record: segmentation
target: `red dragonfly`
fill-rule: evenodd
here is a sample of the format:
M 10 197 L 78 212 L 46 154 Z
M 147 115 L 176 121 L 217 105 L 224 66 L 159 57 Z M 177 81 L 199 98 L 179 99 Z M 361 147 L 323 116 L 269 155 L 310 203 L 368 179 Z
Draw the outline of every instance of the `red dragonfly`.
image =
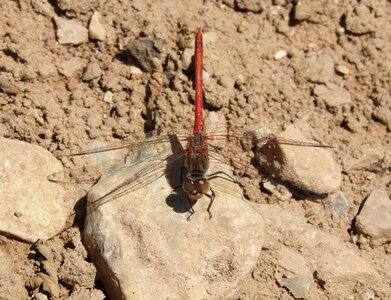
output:
M 262 145 L 266 143 L 310 147 L 331 147 L 315 143 L 291 140 L 287 139 L 278 138 L 273 135 L 270 135 L 260 138 L 252 136 L 244 136 L 238 133 L 216 132 L 208 134 L 204 131 L 203 116 L 203 83 L 202 79 L 203 67 L 203 56 L 202 33 L 201 28 L 197 28 L 195 39 L 195 56 L 194 60 L 195 74 L 195 113 L 193 131 L 191 135 L 176 135 L 177 139 L 187 143 L 187 147 L 167 156 L 148 159 L 148 166 L 133 170 L 133 174 L 129 174 L 128 178 L 122 182 L 119 182 L 117 186 L 106 194 L 88 205 L 93 209 L 141 187 L 164 175 L 164 168 L 180 158 L 184 157 L 184 167 L 187 171 L 187 175 L 182 181 L 182 189 L 186 193 L 189 205 L 190 216 L 195 213 L 190 204 L 206 195 L 210 200 L 207 210 L 211 219 L 211 209 L 215 194 L 210 185 L 210 180 L 222 176 L 229 180 L 235 181 L 232 177 L 222 171 L 208 174 L 210 156 L 220 160 L 226 160 L 226 157 L 219 151 L 217 147 L 211 145 L 208 141 L 235 140 L 241 141 L 245 139 L 253 145 Z M 154 136 L 143 140 L 133 141 L 127 141 L 117 145 L 99 148 L 70 155 L 73 156 L 93 154 L 122 149 L 130 149 L 163 143 L 171 143 L 173 135 L 166 135 Z M 116 172 L 115 168 L 108 172 Z

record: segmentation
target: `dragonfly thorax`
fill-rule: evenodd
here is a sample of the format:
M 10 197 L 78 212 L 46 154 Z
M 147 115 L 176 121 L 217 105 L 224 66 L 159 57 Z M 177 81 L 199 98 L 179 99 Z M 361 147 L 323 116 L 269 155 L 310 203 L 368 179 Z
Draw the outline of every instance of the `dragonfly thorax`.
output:
M 186 149 L 185 160 L 185 167 L 190 175 L 194 178 L 200 177 L 204 177 L 206 173 L 209 168 L 209 157 L 207 144 L 205 140 L 203 132 L 198 132 L 200 133 L 195 133 L 192 137 L 188 142 Z
M 188 177 L 183 180 L 182 187 L 185 192 L 190 199 L 192 200 L 196 200 L 200 199 L 203 195 L 207 194 L 210 189 L 210 185 L 209 181 L 205 178 L 204 177 L 195 179 L 190 177 Z

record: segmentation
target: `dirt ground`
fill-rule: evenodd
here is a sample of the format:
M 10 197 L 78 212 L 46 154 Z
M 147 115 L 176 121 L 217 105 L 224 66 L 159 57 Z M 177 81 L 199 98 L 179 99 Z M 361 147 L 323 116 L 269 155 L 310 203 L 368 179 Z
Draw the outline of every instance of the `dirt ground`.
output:
M 390 243 L 372 250 L 366 238 L 355 233 L 353 222 L 365 197 L 375 188 L 390 189 L 391 153 L 391 56 L 391 2 L 386 0 L 348 1 L 227 0 L 213 1 L 142 1 L 0 0 L 0 136 L 39 145 L 57 155 L 64 151 L 79 151 L 97 140 L 110 143 L 137 136 L 154 129 L 174 130 L 190 124 L 194 98 L 191 59 L 195 27 L 202 27 L 204 32 L 204 68 L 210 77 L 205 83 L 205 112 L 217 112 L 220 123 L 223 119 L 233 126 L 250 128 L 266 123 L 276 132 L 280 132 L 296 120 L 305 120 L 312 127 L 317 139 L 325 144 L 334 145 L 334 156 L 343 169 L 342 190 L 351 209 L 346 216 L 335 217 L 322 205 L 308 205 L 307 201 L 293 198 L 284 203 L 284 209 L 294 212 L 304 210 L 310 215 L 309 222 L 343 241 L 353 244 L 384 278 L 389 275 Z M 0 249 L 8 255 L 10 272 L 8 279 L 3 278 L 0 285 L 0 299 L 28 299 L 33 296 L 24 285 L 41 266 L 29 245 L 1 236 Z M 238 289 L 237 299 L 292 299 L 292 294 L 275 281 L 276 267 L 265 252 L 260 257 L 258 264 Z M 102 41 L 90 39 L 77 45 L 60 44 L 54 16 L 76 20 L 87 28 L 93 11 L 99 11 L 106 34 Z M 159 57 L 152 65 L 136 64 L 129 56 L 128 43 L 139 37 L 157 38 L 164 41 Z M 76 228 L 51 242 L 59 257 L 70 249 L 78 249 L 76 261 L 88 262 L 88 257 L 80 245 L 80 234 Z M 245 173 L 240 179 L 247 194 L 252 194 L 251 200 L 263 203 L 280 203 L 278 199 L 262 190 L 258 179 Z M 373 298 L 362 296 L 363 287 L 337 291 L 337 299 L 380 299 L 391 294 L 391 288 L 384 284 L 374 288 Z M 57 287 L 60 298 L 65 298 L 83 283 L 62 279 Z M 330 299 L 330 295 L 319 286 L 313 298 Z M 83 196 L 83 191 L 70 191 L 69 201 L 73 203 Z M 92 61 L 97 67 L 90 78 L 86 77 L 86 67 Z M 83 285 L 104 291 L 100 282 Z M 93 270 L 86 264 L 87 273 L 93 276 Z M 326 87 L 326 97 L 319 89 Z

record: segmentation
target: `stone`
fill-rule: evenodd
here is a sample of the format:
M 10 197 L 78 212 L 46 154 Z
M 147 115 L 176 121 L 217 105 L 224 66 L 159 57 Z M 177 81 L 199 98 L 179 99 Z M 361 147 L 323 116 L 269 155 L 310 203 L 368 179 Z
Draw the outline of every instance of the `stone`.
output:
M 274 60 L 278 60 L 277 61 L 282 59 L 283 58 L 287 56 L 287 52 L 284 50 L 280 50 L 276 52 L 274 56 Z
M 39 239 L 47 239 L 60 231 L 64 227 L 69 212 L 64 205 L 65 195 L 64 190 L 62 186 L 48 181 L 47 177 L 54 173 L 62 171 L 62 165 L 47 151 L 38 146 L 18 141 L 8 139 L 0 138 L 0 205 L 2 208 L 0 212 L 0 232 L 6 235 L 25 241 L 32 243 Z
M 328 107 L 337 107 L 345 104 L 349 104 L 352 102 L 350 93 L 344 88 L 337 85 L 333 83 L 331 83 L 326 86 L 327 85 L 319 85 L 315 86 L 314 91 L 313 89 L 314 94 L 320 98 L 325 102 Z
M 170 153 L 172 145 L 163 145 L 161 139 L 157 139 L 154 147 L 138 147 L 126 160 L 126 165 L 119 168 L 102 177 L 98 184 L 93 187 L 88 195 L 89 209 L 85 224 L 84 241 L 90 256 L 98 271 L 98 278 L 102 281 L 109 296 L 113 299 L 136 299 L 142 297 L 150 299 L 183 299 L 228 298 L 234 295 L 239 282 L 248 275 L 256 263 L 262 246 L 264 234 L 263 217 L 258 214 L 240 197 L 241 192 L 237 185 L 227 180 L 218 179 L 210 181 L 217 196 L 211 208 L 212 216 L 211 220 L 206 210 L 210 200 L 205 196 L 192 205 L 195 212 L 187 221 L 189 205 L 183 192 L 178 188 L 181 171 L 179 159 L 166 166 L 165 159 Z M 217 166 L 212 163 L 210 172 L 215 171 Z M 117 190 L 109 192 L 119 186 Z
M 307 21 L 315 23 L 319 23 L 321 22 L 321 18 L 324 13 L 323 11 L 328 4 L 328 1 L 326 0 L 319 1 L 315 2 L 310 0 L 301 0 L 295 2 L 294 13 L 294 18 L 295 20 L 300 22 L 305 21 Z
M 383 189 L 374 189 L 365 202 L 361 210 L 356 218 L 355 225 L 356 231 L 370 237 L 371 246 L 375 248 L 391 241 L 391 204 L 389 192 Z
M 105 92 L 104 96 L 103 101 L 107 103 L 112 103 L 113 97 L 113 93 L 110 91 L 106 91 L 108 92 Z
M 350 207 L 346 198 L 343 192 L 341 191 L 336 192 L 338 193 L 329 196 L 329 202 L 328 206 L 331 212 L 336 215 L 340 216 L 345 215 L 349 213 L 351 208 Z
M 70 59 L 63 62 L 59 67 L 59 73 L 67 77 L 68 78 L 72 76 L 73 74 L 82 69 L 84 64 L 84 60 L 83 59 L 76 57 L 74 57 Z
M 130 62 L 135 61 L 140 67 L 144 71 L 150 73 L 157 71 L 162 68 L 162 54 L 166 52 L 166 43 L 164 40 L 157 38 L 142 37 L 137 39 L 130 41 L 126 47 L 125 53 L 128 57 Z
M 277 250 L 275 256 L 279 257 L 275 261 L 276 264 L 294 275 L 298 275 L 304 277 L 311 278 L 312 274 L 312 270 L 309 263 L 297 250 L 288 248 L 288 247 L 283 246 Z
M 13 81 L 13 79 L 11 79 L 11 76 L 6 76 L 2 74 L 0 74 L 0 91 L 2 91 L 7 94 L 12 95 L 16 95 L 21 92 L 21 90 Z
M 36 63 L 39 75 L 43 78 L 47 78 L 53 76 L 57 74 L 57 70 L 55 66 L 50 62 L 48 58 L 39 58 Z
M 374 284 L 380 280 L 380 276 L 376 271 L 375 267 L 361 257 L 359 251 L 348 242 L 345 243 L 339 240 L 332 234 L 323 231 L 308 223 L 306 218 L 291 214 L 278 205 L 259 204 L 254 207 L 264 216 L 267 234 L 271 236 L 284 247 L 288 247 L 292 251 L 298 251 L 305 259 L 309 263 L 305 265 L 305 269 L 310 269 L 295 277 L 306 277 L 310 274 L 317 277 L 310 280 L 316 279 L 319 282 L 323 282 L 322 286 L 327 292 L 332 293 L 338 287 L 348 288 L 353 288 L 359 283 Z M 300 271 L 300 265 L 296 268 Z
M 82 81 L 90 81 L 94 79 L 96 79 L 100 77 L 102 73 L 101 69 L 98 63 L 93 61 L 90 61 L 87 65 L 84 71 L 82 79 L 84 80 Z
M 192 61 L 194 53 L 194 49 L 190 48 L 186 48 L 182 53 L 181 57 L 182 67 L 185 70 L 189 69 L 192 63 Z
M 241 10 L 246 11 L 257 13 L 259 13 L 263 11 L 262 2 L 257 0 L 236 0 L 235 2 L 237 7 Z
M 100 22 L 100 16 L 99 12 L 95 11 L 92 16 L 90 20 L 89 27 L 88 31 L 90 39 L 94 40 L 103 41 L 106 39 L 106 32 L 105 28 Z
M 327 83 L 333 77 L 334 73 L 334 62 L 331 56 L 327 54 L 321 54 L 319 55 L 315 54 L 310 57 L 308 61 L 307 73 L 307 77 L 309 81 L 316 83 Z
M 310 289 L 310 285 L 312 281 L 310 278 L 306 277 L 289 277 L 285 278 L 282 278 L 281 283 L 284 286 L 288 288 L 292 294 L 296 299 L 303 299 L 307 298 Z
M 77 45 L 84 43 L 88 41 L 88 30 L 81 24 L 77 21 L 54 16 L 54 20 L 57 28 L 56 32 L 57 38 L 59 43 L 64 45 L 68 44 Z
M 102 300 L 106 299 L 106 297 L 101 290 L 95 289 L 90 290 L 92 289 L 81 288 L 74 291 L 67 299 L 68 300 L 83 300 L 87 299 L 92 300 Z
M 310 126 L 303 122 L 297 122 L 287 127 L 284 132 L 277 137 L 277 144 L 273 140 L 269 141 L 265 144 L 258 145 L 255 158 L 268 173 L 280 181 L 284 182 L 297 189 L 313 194 L 322 195 L 334 192 L 340 189 L 342 180 L 341 169 L 333 158 L 331 150 L 326 148 L 309 146 L 297 146 L 278 143 L 278 139 L 289 142 L 293 141 L 310 142 L 301 132 Z
M 336 72 L 342 75 L 349 75 L 350 71 L 349 70 L 346 66 L 341 64 L 337 64 L 335 67 Z

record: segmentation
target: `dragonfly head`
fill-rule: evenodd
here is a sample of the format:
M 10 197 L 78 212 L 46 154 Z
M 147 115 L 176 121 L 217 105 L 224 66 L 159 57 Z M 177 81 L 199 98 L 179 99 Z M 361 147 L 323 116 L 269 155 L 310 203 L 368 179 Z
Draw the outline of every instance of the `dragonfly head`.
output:
M 182 187 L 185 192 L 190 199 L 195 201 L 199 199 L 204 195 L 210 190 L 210 185 L 209 181 L 205 178 L 201 177 L 201 178 L 192 179 L 188 178 L 183 179 Z

